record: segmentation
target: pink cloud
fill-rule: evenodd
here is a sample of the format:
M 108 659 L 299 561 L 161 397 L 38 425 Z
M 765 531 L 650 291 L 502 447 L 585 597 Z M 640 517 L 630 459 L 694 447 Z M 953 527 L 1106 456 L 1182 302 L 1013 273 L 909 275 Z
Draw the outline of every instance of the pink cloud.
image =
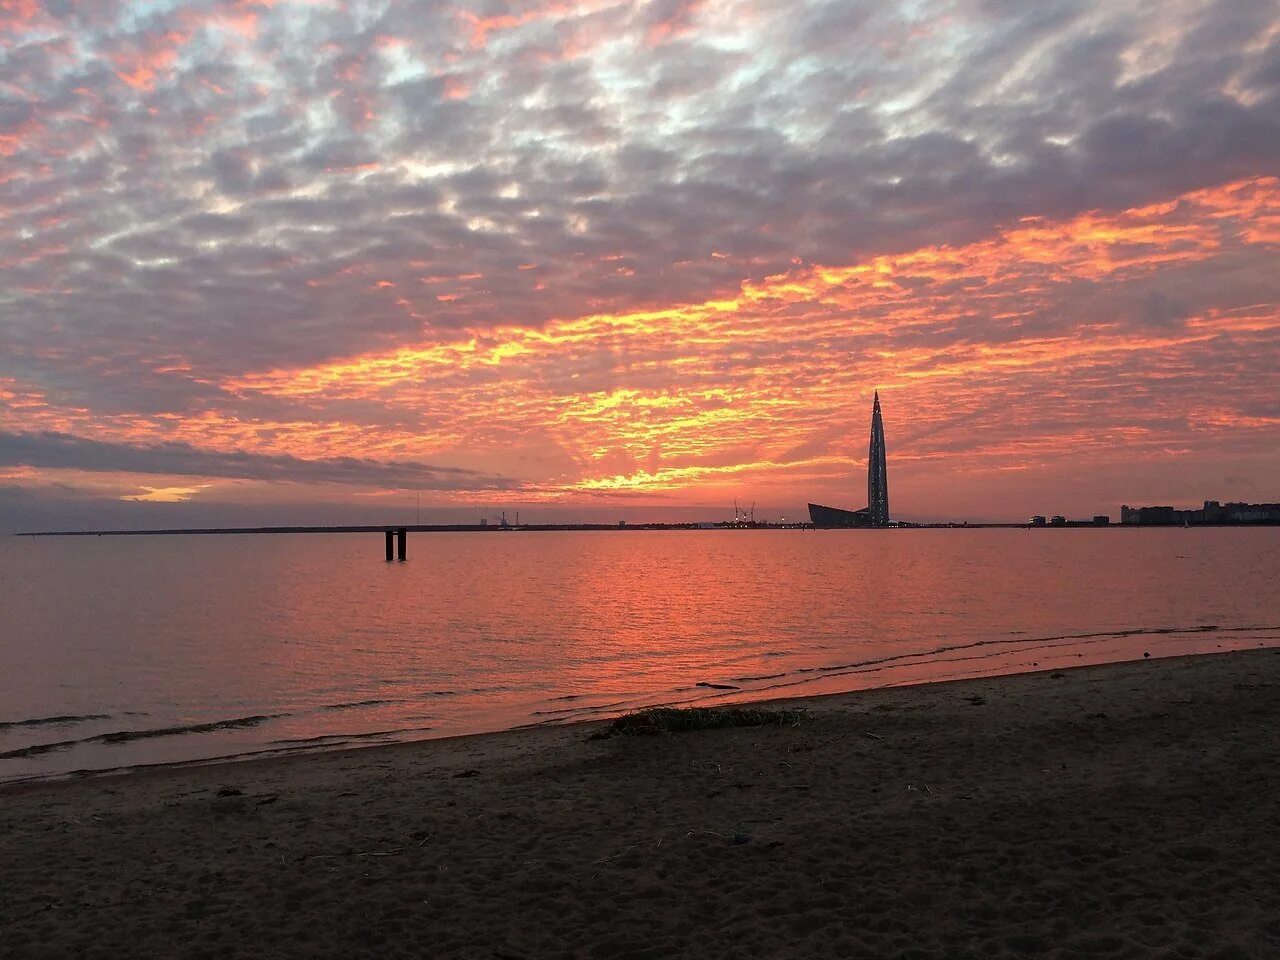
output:
M 170 70 L 177 58 L 179 48 L 190 39 L 191 33 L 175 30 L 171 30 L 157 36 L 144 36 L 144 46 L 140 49 L 126 49 L 112 55 L 111 59 L 117 66 L 116 76 L 128 85 L 136 89 L 148 91 L 154 89 L 160 74 Z
M 678 0 L 666 14 L 650 25 L 646 33 L 646 46 L 655 47 L 667 41 L 690 33 L 694 27 L 694 22 L 703 9 L 707 6 L 706 0 Z
M 35 21 L 43 17 L 41 5 L 37 0 L 0 0 L 0 30 L 16 34 L 24 32 L 32 27 Z

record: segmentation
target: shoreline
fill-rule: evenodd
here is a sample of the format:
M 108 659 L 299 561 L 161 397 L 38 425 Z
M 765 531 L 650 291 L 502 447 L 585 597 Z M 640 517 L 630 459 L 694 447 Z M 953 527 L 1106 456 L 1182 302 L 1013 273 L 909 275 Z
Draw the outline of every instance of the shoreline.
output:
M 479 723 L 481 728 L 428 736 L 412 735 L 425 730 L 410 728 L 371 732 L 333 732 L 314 737 L 205 756 L 86 767 L 0 779 L 0 790 L 21 784 L 50 783 L 132 775 L 146 771 L 278 760 L 444 741 L 461 737 L 484 736 L 608 721 L 620 715 L 653 706 L 708 707 L 814 700 L 857 695 L 876 690 L 1028 675 L 1055 670 L 1071 670 L 1133 662 L 1143 657 L 1164 660 L 1270 648 L 1266 636 L 1254 646 L 1231 646 L 1239 636 L 1278 630 L 1277 626 L 1201 626 L 1181 628 L 1164 627 L 1038 637 L 1010 637 L 942 645 L 928 650 L 893 654 L 855 662 L 788 671 L 762 679 L 771 681 L 756 687 L 703 682 L 673 691 L 665 698 L 652 694 L 634 696 L 632 706 L 616 709 L 609 703 L 544 711 L 544 718 L 500 726 Z M 976 665 L 995 655 L 967 653 L 985 649 L 1009 651 L 1010 661 L 996 663 L 986 670 Z M 1159 642 L 1172 635 L 1193 646 L 1188 652 L 1169 653 Z M 1105 641 L 1131 645 L 1114 660 L 1115 649 L 1098 654 L 1089 645 Z M 71 747 L 103 738 L 102 734 L 66 742 Z M 42 753 L 51 748 L 38 744 L 15 749 Z M 154 735 L 144 730 L 127 740 L 148 740 Z M 873 686 L 861 686 L 855 678 L 876 677 Z M 237 719 L 208 726 L 234 726 L 244 722 Z M 903 679 L 888 679 L 897 671 L 908 671 Z M 1029 659 L 1035 655 L 1047 663 L 1044 667 Z M 1037 645 L 1023 650 L 1013 648 L 1029 643 Z
M 271 767 L 313 763 L 338 762 L 365 755 L 374 758 L 438 749 L 448 752 L 473 746 L 483 749 L 488 741 L 501 742 L 516 739 L 547 737 L 557 739 L 564 735 L 581 734 L 583 739 L 611 724 L 614 717 L 539 721 L 498 730 L 462 733 L 393 742 L 333 747 L 298 747 L 275 752 L 257 751 L 210 758 L 139 764 L 103 769 L 85 769 L 44 777 L 0 781 L 0 798 L 26 790 L 99 783 L 114 783 L 191 771 L 263 767 L 268 772 Z M 1061 675 L 1079 675 L 1159 664 L 1173 665 L 1213 658 L 1246 657 L 1271 653 L 1280 656 L 1280 646 L 1262 647 L 1041 668 L 1036 670 L 932 680 L 910 681 L 860 689 L 798 696 L 698 701 L 686 706 L 715 709 L 744 705 L 766 710 L 801 710 L 812 714 L 858 707 L 861 700 L 902 691 L 936 691 L 944 695 L 957 688 Z
M 331 957 L 357 955 L 521 958 L 796 957 L 1271 957 L 1280 945 L 1280 831 L 1270 799 L 1280 783 L 1280 648 L 1099 665 L 770 701 L 807 712 L 801 724 L 589 740 L 600 721 L 300 755 L 0 787 L 0 856 L 8 867 L 0 914 L 9 956 Z

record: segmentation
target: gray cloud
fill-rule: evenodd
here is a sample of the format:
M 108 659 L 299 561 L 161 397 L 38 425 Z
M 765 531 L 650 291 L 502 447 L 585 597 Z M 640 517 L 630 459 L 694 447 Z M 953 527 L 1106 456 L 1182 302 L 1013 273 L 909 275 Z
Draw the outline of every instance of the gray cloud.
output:
M 230 478 L 320 484 L 352 485 L 411 490 L 511 490 L 519 486 L 513 480 L 476 471 L 411 462 L 385 462 L 347 457 L 307 460 L 289 456 L 201 450 L 185 443 L 130 444 L 98 441 L 55 432 L 18 433 L 0 432 L 0 466 L 30 466 L 46 468 L 182 476 Z

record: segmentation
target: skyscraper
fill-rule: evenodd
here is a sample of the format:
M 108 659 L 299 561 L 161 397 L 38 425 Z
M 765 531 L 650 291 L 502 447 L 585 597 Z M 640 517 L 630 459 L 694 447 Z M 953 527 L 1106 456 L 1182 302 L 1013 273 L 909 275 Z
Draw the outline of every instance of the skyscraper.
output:
M 878 391 L 876 391 L 873 405 L 868 464 L 868 508 L 871 524 L 875 526 L 886 526 L 890 520 L 887 474 L 887 465 L 883 424 Z
M 860 510 L 852 511 L 812 503 L 808 504 L 811 522 L 818 528 L 886 527 L 890 525 L 887 473 L 887 460 L 882 415 L 877 391 L 874 396 L 868 464 L 868 506 Z

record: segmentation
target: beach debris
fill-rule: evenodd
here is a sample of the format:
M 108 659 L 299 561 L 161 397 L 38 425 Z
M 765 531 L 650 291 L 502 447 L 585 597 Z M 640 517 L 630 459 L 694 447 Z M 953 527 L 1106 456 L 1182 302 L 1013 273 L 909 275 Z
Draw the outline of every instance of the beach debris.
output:
M 706 681 L 699 681 L 694 686 L 718 690 L 738 690 L 742 688 L 734 685 L 710 682 Z
M 469 768 L 453 774 L 452 778 L 456 779 L 465 778 L 470 778 L 478 776 L 480 772 L 478 769 L 473 768 Z
M 57 900 L 50 900 L 42 906 L 33 909 L 26 913 L 19 915 L 15 919 L 20 920 L 24 920 L 52 910 L 59 905 Z
M 636 843 L 626 847 L 614 854 L 600 858 L 596 860 L 592 861 L 592 865 L 598 865 L 610 862 L 624 856 L 628 853 L 638 848 L 642 844 Z
M 1146 651 L 1144 651 L 1143 656 L 1145 658 L 1150 658 L 1150 653 Z
M 867 731 L 862 731 L 862 735 L 866 737 L 875 741 L 883 741 L 884 737 L 880 735 Z
M 1106 713 L 1101 711 L 1087 715 L 1087 719 L 1092 719 L 1105 720 L 1109 719 Z
M 406 852 L 405 848 L 394 848 L 389 850 L 379 851 L 366 851 L 329 854 L 309 854 L 298 858 L 298 862 L 304 862 L 310 860 L 330 860 L 348 857 L 363 859 L 368 858 L 377 858 L 397 856 Z
M 744 707 L 722 708 L 683 708 L 655 707 L 624 715 L 613 720 L 602 736 L 623 735 L 655 735 L 734 727 L 797 726 L 805 717 L 804 710 L 782 710 Z
M 978 706 L 985 705 L 987 702 L 986 698 L 979 695 L 974 695 L 963 699 L 974 706 Z
M 243 796 L 243 791 L 237 788 L 229 787 L 222 787 L 216 791 L 215 796 L 221 798 Z
M 1059 679 L 1064 678 L 1065 674 L 1061 672 L 1055 672 L 1050 675 L 1050 679 Z
M 924 791 L 928 796 L 932 797 L 936 797 L 936 794 L 927 783 L 924 786 Z

